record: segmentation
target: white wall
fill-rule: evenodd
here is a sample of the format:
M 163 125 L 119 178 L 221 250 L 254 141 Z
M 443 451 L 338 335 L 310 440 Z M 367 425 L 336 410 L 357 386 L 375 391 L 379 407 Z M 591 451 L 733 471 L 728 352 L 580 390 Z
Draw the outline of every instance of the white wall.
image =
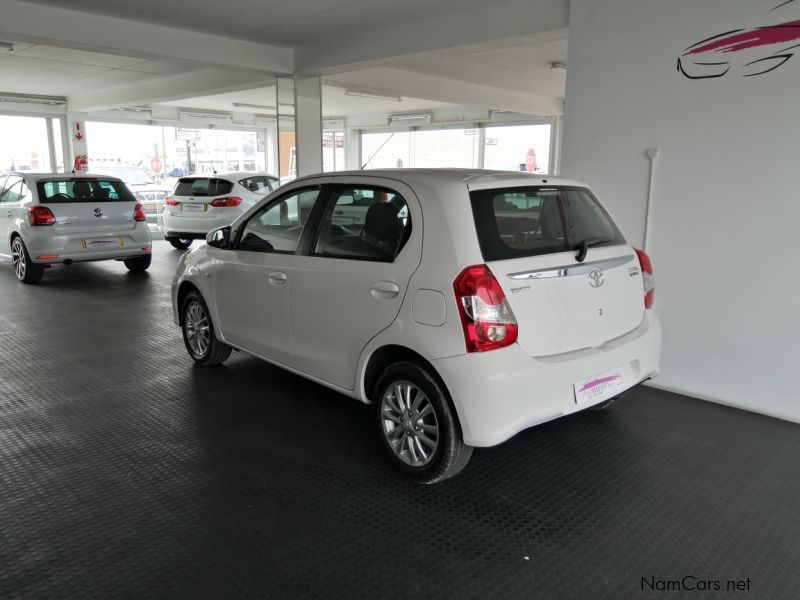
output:
M 723 78 L 691 81 L 676 71 L 677 58 L 688 46 L 719 33 L 800 19 L 800 1 L 772 12 L 780 0 L 572 0 L 571 8 L 563 173 L 590 183 L 609 207 L 633 244 L 642 241 L 649 164 L 645 154 L 651 146 L 661 150 L 655 184 L 654 230 L 649 250 L 657 272 L 656 308 L 666 329 L 661 375 L 657 383 L 692 395 L 800 422 L 800 153 L 800 54 L 772 73 L 746 79 L 733 70 Z

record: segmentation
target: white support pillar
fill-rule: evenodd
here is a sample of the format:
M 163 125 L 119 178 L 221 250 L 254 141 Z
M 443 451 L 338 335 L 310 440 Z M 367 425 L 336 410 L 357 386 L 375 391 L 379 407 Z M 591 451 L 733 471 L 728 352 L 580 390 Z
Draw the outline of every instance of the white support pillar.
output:
M 88 171 L 89 167 L 88 158 L 88 149 L 85 118 L 85 115 L 70 112 L 67 116 L 67 125 L 69 133 L 69 141 L 70 153 L 69 157 L 65 157 L 65 171 L 70 172 L 71 170 L 80 171 Z
M 323 169 L 322 150 L 322 118 L 321 95 L 321 82 L 319 77 L 307 77 L 295 74 L 295 100 L 297 172 L 299 176 L 321 173 Z

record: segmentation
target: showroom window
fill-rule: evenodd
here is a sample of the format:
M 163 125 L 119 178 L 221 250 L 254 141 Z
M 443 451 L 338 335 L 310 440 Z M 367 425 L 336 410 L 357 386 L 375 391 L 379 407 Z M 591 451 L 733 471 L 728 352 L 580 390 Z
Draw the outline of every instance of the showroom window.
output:
M 472 128 L 420 128 L 398 131 L 361 131 L 361 164 L 367 169 L 390 168 L 482 168 L 499 170 L 532 172 L 544 174 L 548 173 L 550 160 L 551 122 L 520 124 L 495 124 Z
M 0 171 L 32 171 L 51 172 L 50 147 L 48 132 L 48 124 L 59 131 L 58 139 L 60 144 L 60 118 L 52 118 L 4 115 L 0 115 Z M 61 151 L 62 159 L 63 163 L 63 151 Z

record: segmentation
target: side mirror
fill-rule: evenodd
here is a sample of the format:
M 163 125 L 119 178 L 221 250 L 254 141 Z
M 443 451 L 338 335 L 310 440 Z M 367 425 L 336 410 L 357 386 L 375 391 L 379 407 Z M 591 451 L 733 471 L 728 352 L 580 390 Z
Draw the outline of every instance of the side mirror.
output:
M 229 248 L 231 239 L 231 226 L 226 226 L 212 230 L 206 235 L 206 242 L 208 245 L 216 248 L 225 249 Z

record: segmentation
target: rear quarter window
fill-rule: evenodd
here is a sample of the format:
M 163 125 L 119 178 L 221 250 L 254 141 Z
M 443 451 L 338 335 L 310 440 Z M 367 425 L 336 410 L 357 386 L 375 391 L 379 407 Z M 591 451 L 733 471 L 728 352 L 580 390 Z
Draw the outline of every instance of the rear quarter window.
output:
M 233 182 L 218 178 L 182 178 L 178 182 L 173 193 L 174 196 L 195 197 L 212 197 L 224 195 L 231 193 L 233 186 Z
M 555 187 L 540 186 L 472 191 L 470 195 L 475 226 L 483 256 L 487 262 L 570 251 L 585 240 L 595 246 L 625 244 L 624 238 L 608 214 L 587 188 L 559 186 Z

